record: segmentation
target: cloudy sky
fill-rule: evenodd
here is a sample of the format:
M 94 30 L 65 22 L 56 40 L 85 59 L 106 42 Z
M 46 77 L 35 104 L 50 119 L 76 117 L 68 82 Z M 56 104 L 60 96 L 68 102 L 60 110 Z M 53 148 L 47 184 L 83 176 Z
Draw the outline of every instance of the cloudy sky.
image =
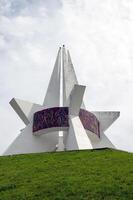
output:
M 9 101 L 14 97 L 42 104 L 50 76 L 55 60 L 59 45 L 65 44 L 69 48 L 79 83 L 87 86 L 85 97 L 85 101 L 86 107 L 90 110 L 117 110 L 121 112 L 120 118 L 106 131 L 106 135 L 110 138 L 114 145 L 121 149 L 133 152 L 133 0 L 40 0 L 0 0 L 0 126 L 0 154 L 4 151 L 19 133 L 19 131 L 24 125 L 10 106 Z

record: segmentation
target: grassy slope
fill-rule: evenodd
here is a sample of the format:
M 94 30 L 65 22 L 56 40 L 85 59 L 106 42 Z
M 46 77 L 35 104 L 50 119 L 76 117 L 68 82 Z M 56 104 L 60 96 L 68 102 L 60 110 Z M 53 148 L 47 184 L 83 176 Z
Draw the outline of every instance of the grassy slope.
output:
M 47 153 L 33 154 L 12 156 L 0 157 L 0 200 L 69 200 L 133 200 L 133 154 L 124 152 L 106 149 L 104 150 L 82 151 L 75 151 L 69 152 Z

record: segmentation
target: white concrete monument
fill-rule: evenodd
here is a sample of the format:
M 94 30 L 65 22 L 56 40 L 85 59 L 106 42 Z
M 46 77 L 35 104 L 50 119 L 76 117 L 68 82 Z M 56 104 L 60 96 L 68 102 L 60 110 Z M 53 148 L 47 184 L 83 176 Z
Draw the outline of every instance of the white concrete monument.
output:
M 70 56 L 69 52 L 65 50 L 64 44 L 63 47 L 59 49 L 53 72 L 51 77 L 45 97 L 42 105 L 40 105 L 33 103 L 14 98 L 10 102 L 11 105 L 16 112 L 24 123 L 25 127 L 5 152 L 4 155 L 21 154 L 26 153 L 45 152 L 60 151 L 69 150 L 92 149 L 103 148 L 107 147 L 111 148 L 115 148 L 111 141 L 106 137 L 104 133 L 108 128 L 119 116 L 120 112 L 91 112 L 87 111 L 83 102 L 83 98 L 85 90 L 85 86 L 79 85 L 76 76 Z

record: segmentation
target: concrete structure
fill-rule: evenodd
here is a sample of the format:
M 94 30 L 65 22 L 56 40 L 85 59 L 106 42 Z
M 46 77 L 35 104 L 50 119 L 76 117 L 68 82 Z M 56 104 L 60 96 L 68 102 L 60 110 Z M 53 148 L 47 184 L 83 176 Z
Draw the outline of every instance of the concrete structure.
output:
M 26 126 L 19 135 L 9 147 L 4 154 L 5 155 L 26 153 L 43 152 L 85 149 L 102 148 L 106 147 L 115 148 L 115 147 L 107 137 L 104 133 L 107 129 L 119 116 L 120 112 L 90 112 L 86 110 L 83 100 L 85 90 L 85 86 L 79 85 L 76 76 L 69 52 L 65 50 L 64 46 L 59 49 L 53 72 L 51 77 L 45 97 L 42 105 L 40 105 L 33 103 L 14 98 L 9 102 L 13 108 L 19 116 Z

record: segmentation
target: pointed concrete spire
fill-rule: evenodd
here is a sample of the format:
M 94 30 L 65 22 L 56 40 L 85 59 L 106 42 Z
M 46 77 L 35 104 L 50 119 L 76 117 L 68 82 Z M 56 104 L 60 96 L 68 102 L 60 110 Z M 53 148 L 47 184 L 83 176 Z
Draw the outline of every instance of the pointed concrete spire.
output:
M 66 53 L 65 47 L 63 44 L 62 53 L 62 58 L 63 74 L 63 100 L 64 106 L 68 106 L 69 104 L 69 100 L 70 94 L 74 87 L 74 85 L 78 85 L 78 81 L 76 75 L 72 62 L 69 51 L 68 52 L 68 49 Z M 84 108 L 85 108 L 83 101 L 81 107 Z
M 69 102 L 67 102 L 70 94 L 75 84 L 79 84 L 78 83 L 75 72 L 73 66 L 73 64 L 72 64 L 69 52 L 67 50 L 67 54 L 65 48 L 65 47 L 63 44 L 62 54 L 62 58 L 63 74 L 63 98 L 64 106 L 69 104 Z
M 48 87 L 45 97 L 43 105 L 48 108 L 48 107 L 52 107 L 59 106 L 60 104 L 60 78 L 61 62 L 61 48 L 59 48 L 59 49 L 56 60 L 53 71 L 51 77 Z
M 67 97 L 66 94 L 67 96 L 66 91 L 66 74 L 67 64 L 68 60 L 67 62 L 67 57 L 65 47 L 65 45 L 63 45 L 62 50 L 62 66 L 63 70 L 62 68 L 63 74 L 63 106 L 66 106 L 66 101 Z

